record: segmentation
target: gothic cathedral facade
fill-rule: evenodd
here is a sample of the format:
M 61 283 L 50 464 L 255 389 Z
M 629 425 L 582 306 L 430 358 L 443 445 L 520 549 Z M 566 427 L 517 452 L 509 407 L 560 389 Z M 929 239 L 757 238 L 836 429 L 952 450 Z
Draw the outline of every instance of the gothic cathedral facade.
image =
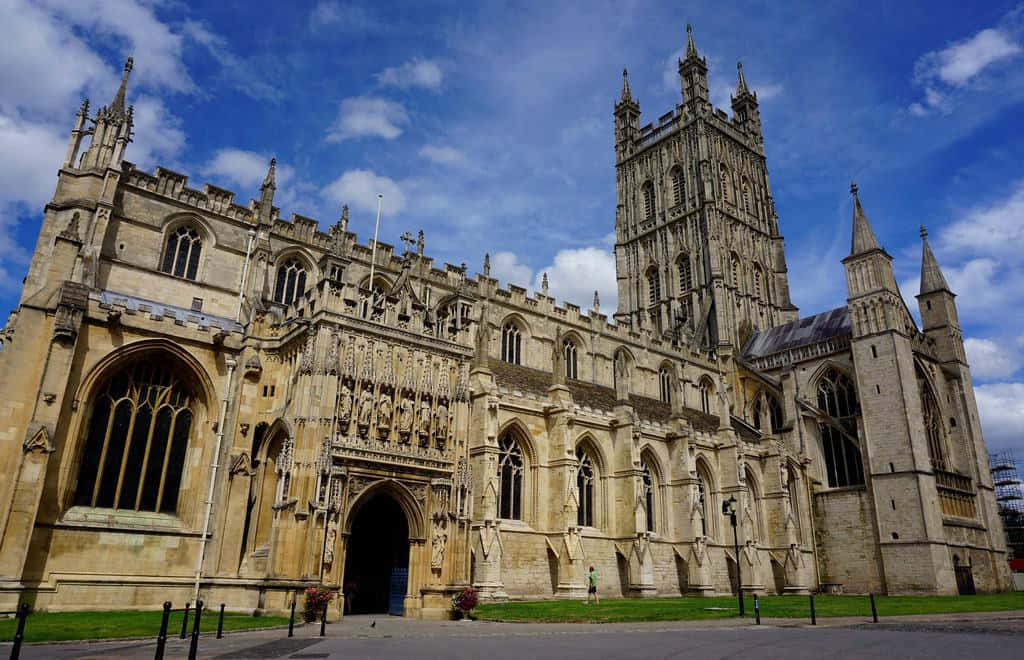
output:
M 852 249 L 845 260 L 848 305 L 801 319 L 789 297 L 784 247 L 768 181 L 757 99 L 740 73 L 731 116 L 709 104 L 706 62 L 689 36 L 679 68 L 682 102 L 654 124 L 642 125 L 626 76 L 615 110 L 617 308 L 611 321 L 596 298 L 589 310 L 497 280 L 452 264 L 437 265 L 425 253 L 425 236 L 403 235 L 404 248 L 359 243 L 344 212 L 325 233 L 311 217 L 282 218 L 275 204 L 275 165 L 272 160 L 257 199 L 238 205 L 233 192 L 208 184 L 192 189 L 185 176 L 161 167 L 146 173 L 124 159 L 134 120 L 125 100 L 131 60 L 112 103 L 91 116 L 86 101 L 78 112 L 19 301 L 0 335 L 0 609 L 26 598 L 41 609 L 142 608 L 200 598 L 239 609 L 284 610 L 306 587 L 322 583 L 345 594 L 333 610 L 446 617 L 453 593 L 473 584 L 485 599 L 583 597 L 586 567 L 596 566 L 607 597 L 734 593 L 739 572 L 746 593 L 868 592 L 937 593 L 1010 588 L 1006 551 L 953 295 L 924 237 L 918 328 L 896 286 L 891 258 L 876 240 L 855 188 Z

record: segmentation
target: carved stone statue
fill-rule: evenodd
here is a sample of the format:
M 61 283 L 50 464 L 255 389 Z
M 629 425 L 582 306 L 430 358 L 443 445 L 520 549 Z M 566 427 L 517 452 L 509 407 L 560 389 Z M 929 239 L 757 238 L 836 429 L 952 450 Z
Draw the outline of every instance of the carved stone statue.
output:
M 445 548 L 448 536 L 443 525 L 436 525 L 434 531 L 432 539 L 431 558 L 431 568 L 437 570 L 443 569 L 443 565 Z
M 435 414 L 436 419 L 434 428 L 435 436 L 440 439 L 445 439 L 448 434 L 449 412 L 447 407 L 443 403 L 439 404 Z
M 369 389 L 364 389 L 361 395 L 358 412 L 358 423 L 360 427 L 364 429 L 369 427 L 372 419 L 373 409 L 374 405 L 373 396 Z
M 342 384 L 339 400 L 339 409 L 338 416 L 341 421 L 346 423 L 351 419 L 352 405 L 352 392 L 346 384 Z
M 417 430 L 421 440 L 421 444 L 425 443 L 429 436 L 431 417 L 430 404 L 426 401 L 422 401 L 420 405 L 419 416 L 417 423 Z
M 377 428 L 385 432 L 390 429 L 392 421 L 393 408 L 391 396 L 388 394 L 381 394 L 378 402 L 377 417 Z
M 399 421 L 398 425 L 400 433 L 404 442 L 408 442 L 409 436 L 411 434 L 413 423 L 413 402 L 408 398 L 403 396 L 399 408 Z

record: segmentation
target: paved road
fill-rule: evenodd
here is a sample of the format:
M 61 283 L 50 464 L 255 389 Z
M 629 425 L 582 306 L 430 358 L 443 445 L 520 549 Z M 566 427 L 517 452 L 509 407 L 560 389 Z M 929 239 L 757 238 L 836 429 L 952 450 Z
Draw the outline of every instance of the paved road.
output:
M 424 658 L 510 660 L 534 660 L 544 658 L 567 660 L 682 658 L 784 658 L 793 659 L 833 657 L 880 658 L 891 660 L 898 658 L 983 658 L 987 660 L 1024 657 L 1024 613 L 891 618 L 875 625 L 859 620 L 823 620 L 815 627 L 790 620 L 767 620 L 760 627 L 732 620 L 706 622 L 588 625 L 507 624 L 476 622 L 425 622 L 383 617 L 347 617 L 343 623 L 329 625 L 327 638 L 319 638 L 316 625 L 298 629 L 295 638 L 287 639 L 283 630 L 230 634 L 220 641 L 204 635 L 200 643 L 200 658 L 248 659 L 267 658 Z M 23 647 L 22 658 L 153 658 L 152 641 L 127 641 L 115 643 L 32 645 Z M 172 638 L 168 645 L 166 658 L 184 658 L 188 644 Z M 0 645 L 0 658 L 8 655 L 10 644 Z

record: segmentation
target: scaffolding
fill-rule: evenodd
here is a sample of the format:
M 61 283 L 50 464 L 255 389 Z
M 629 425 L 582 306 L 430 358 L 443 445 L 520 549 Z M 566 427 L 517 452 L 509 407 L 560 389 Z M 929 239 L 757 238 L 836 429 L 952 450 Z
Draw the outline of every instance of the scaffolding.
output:
M 1024 485 L 1020 477 L 1016 458 L 1012 451 L 1003 451 L 990 454 L 991 468 L 996 497 L 1006 536 L 1010 559 L 1024 560 Z

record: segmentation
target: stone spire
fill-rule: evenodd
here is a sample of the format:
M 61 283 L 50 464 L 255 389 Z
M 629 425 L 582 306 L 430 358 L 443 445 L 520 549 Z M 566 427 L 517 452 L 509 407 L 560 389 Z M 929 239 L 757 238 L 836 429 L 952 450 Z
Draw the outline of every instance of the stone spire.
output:
M 922 241 L 922 259 L 920 285 L 920 294 L 922 295 L 939 291 L 950 291 L 949 287 L 940 268 L 927 239 L 927 229 L 922 225 L 920 229 L 920 233 Z
M 133 67 L 133 58 L 129 57 L 125 62 L 122 79 L 119 87 L 112 102 L 107 110 L 109 115 L 123 117 L 126 112 L 125 107 L 126 91 L 128 79 Z
M 851 256 L 881 249 L 873 232 L 867 217 L 860 203 L 858 193 L 858 185 L 852 182 L 850 190 L 854 200 L 853 221 L 851 248 Z
M 276 189 L 276 158 L 271 158 L 269 166 L 268 172 L 260 188 L 260 203 L 259 214 L 260 222 L 266 224 L 270 224 L 273 211 L 273 199 Z
M 623 70 L 623 80 L 620 98 L 620 102 L 626 102 L 633 101 L 631 90 L 628 79 L 628 71 L 625 67 Z
M 688 59 L 692 57 L 695 58 L 700 58 L 692 36 L 692 25 L 688 23 L 686 28 L 687 34 L 687 41 L 685 57 Z
M 738 79 L 737 88 L 737 96 L 745 94 L 750 94 L 750 92 L 744 77 L 742 62 L 737 62 Z
M 270 161 L 268 172 L 261 186 L 261 191 L 268 188 L 275 189 L 276 191 L 276 158 L 272 158 Z

